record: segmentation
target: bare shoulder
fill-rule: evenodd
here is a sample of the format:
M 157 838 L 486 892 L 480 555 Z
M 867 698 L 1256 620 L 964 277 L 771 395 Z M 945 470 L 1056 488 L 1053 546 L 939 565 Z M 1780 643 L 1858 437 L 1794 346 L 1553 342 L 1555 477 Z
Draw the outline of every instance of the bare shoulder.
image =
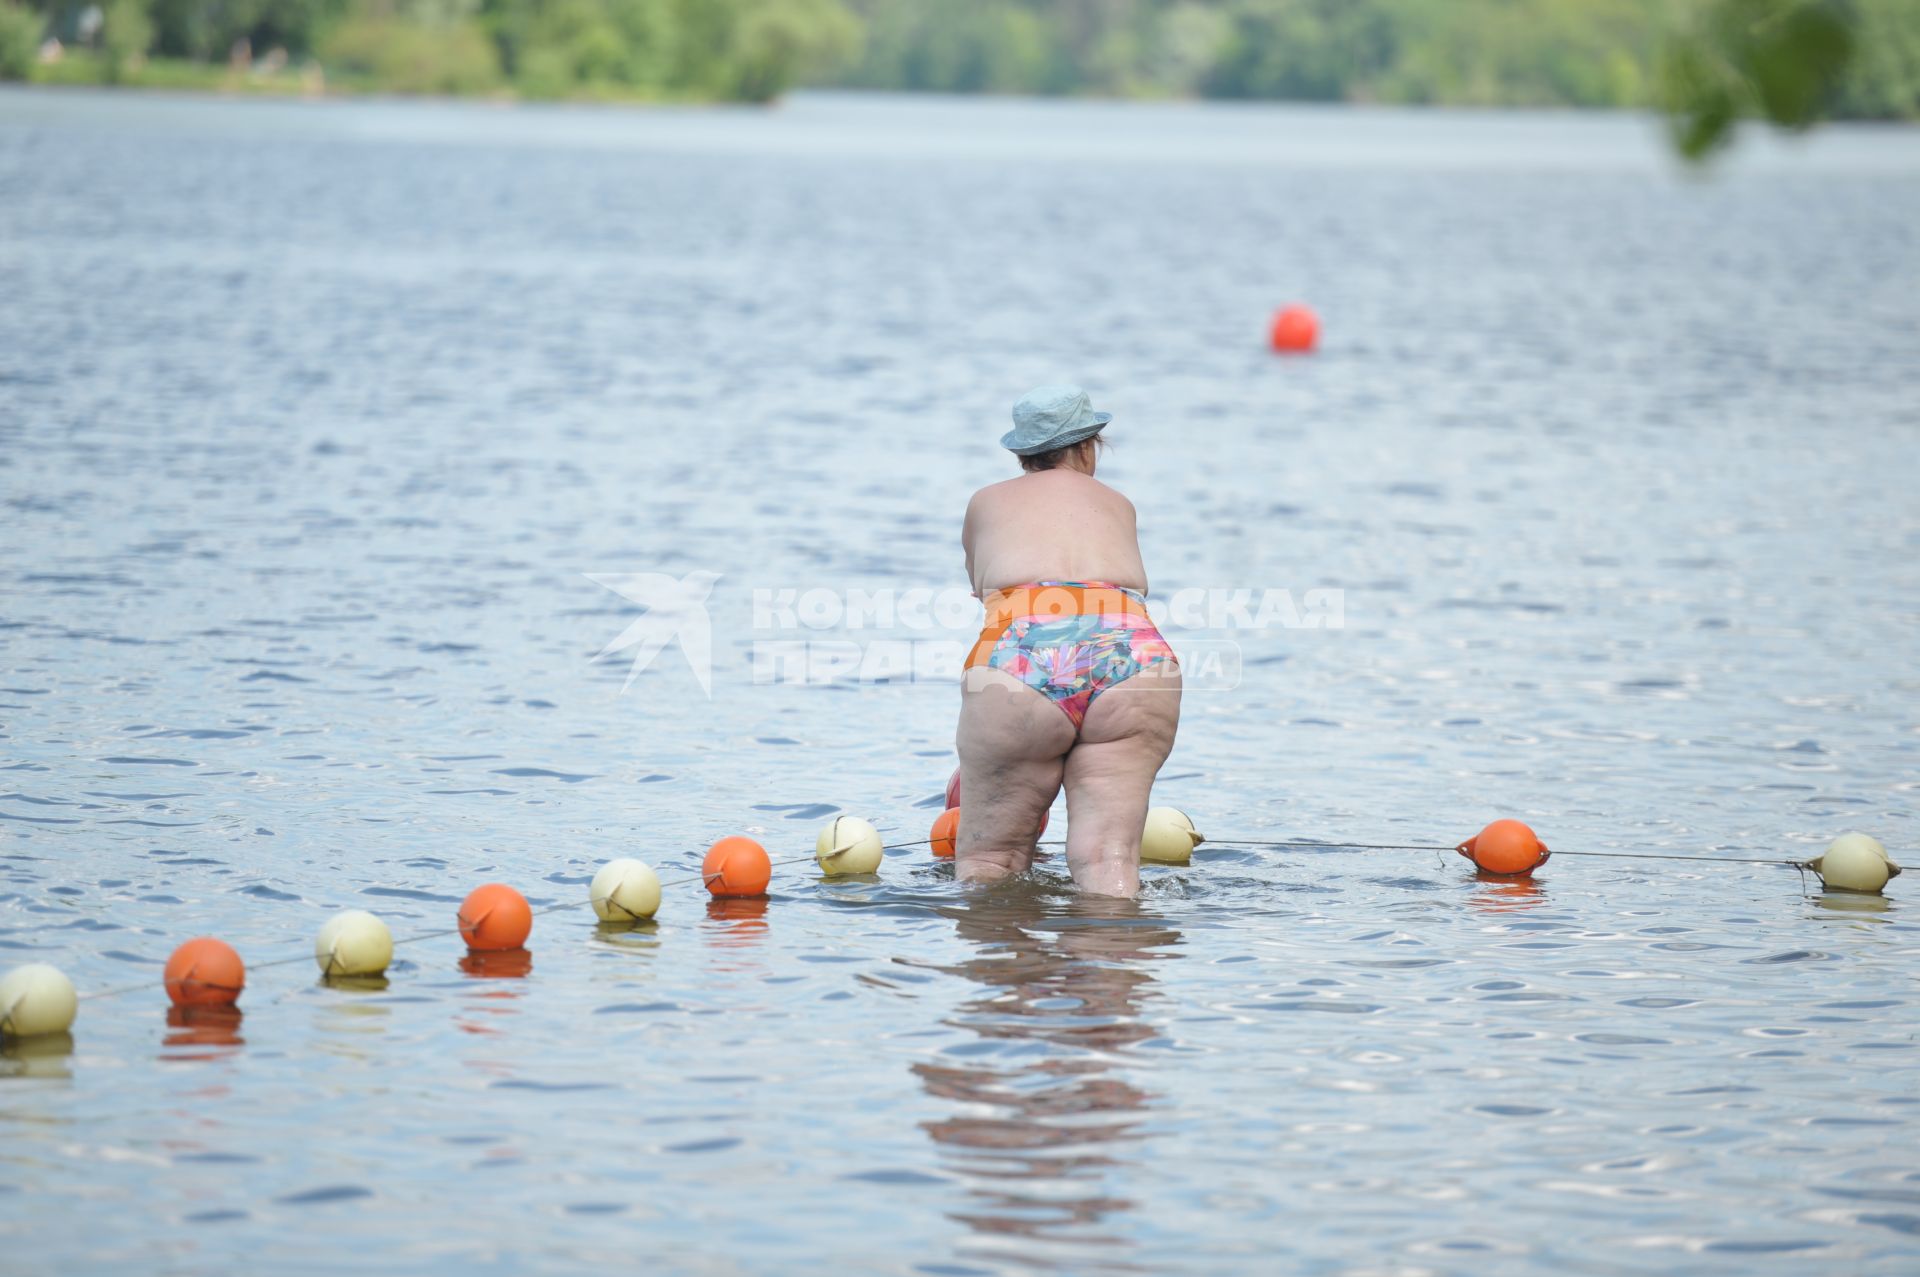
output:
M 977 490 L 969 498 L 963 520 L 963 539 L 970 540 L 976 529 L 984 524 L 990 524 L 997 521 L 1016 498 L 1010 488 L 1019 480 L 1009 480 L 988 485 Z
M 1025 479 L 1033 477 L 1025 475 L 997 482 L 978 489 L 969 500 L 969 510 L 987 508 L 1014 497 L 1019 486 Z
M 1076 490 L 1086 493 L 1088 498 L 1115 510 L 1123 511 L 1130 517 L 1134 516 L 1135 508 L 1131 500 L 1117 489 L 1091 476 L 1075 472 L 1064 471 L 1056 472 Z
M 1008 503 L 1022 503 L 1041 499 L 1052 501 L 1070 500 L 1124 513 L 1129 517 L 1134 516 L 1134 505 L 1124 494 L 1092 477 L 1076 471 L 1057 469 L 1024 474 L 983 487 L 973 494 L 968 507 L 970 513 L 984 512 Z

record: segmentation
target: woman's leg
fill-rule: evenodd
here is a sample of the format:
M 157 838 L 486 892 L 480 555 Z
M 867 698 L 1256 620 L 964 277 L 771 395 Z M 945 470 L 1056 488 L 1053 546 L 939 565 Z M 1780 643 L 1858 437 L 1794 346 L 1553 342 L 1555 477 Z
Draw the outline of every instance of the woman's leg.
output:
M 1101 692 L 1093 700 L 1064 769 L 1069 821 L 1067 859 L 1073 878 L 1083 890 L 1100 894 L 1131 897 L 1139 892 L 1138 853 L 1153 780 L 1172 748 L 1178 723 L 1182 683 L 1178 666 L 1168 661 L 1149 668 Z
M 957 743 L 961 766 L 962 817 L 956 849 L 956 877 L 961 881 L 992 881 L 1024 871 L 1030 866 L 1039 822 L 1061 786 L 1064 756 L 1074 745 L 1074 726 L 1054 703 L 1013 676 L 982 666 L 964 671 Z

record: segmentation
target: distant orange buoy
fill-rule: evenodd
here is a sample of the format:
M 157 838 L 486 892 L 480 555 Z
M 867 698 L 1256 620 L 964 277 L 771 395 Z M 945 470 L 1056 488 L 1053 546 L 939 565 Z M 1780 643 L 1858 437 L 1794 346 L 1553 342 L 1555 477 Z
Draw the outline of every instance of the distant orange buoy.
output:
M 520 949 L 530 934 L 532 923 L 531 909 L 524 896 L 512 887 L 496 882 L 478 887 L 469 894 L 458 911 L 458 923 L 461 935 L 472 951 L 502 951 Z
M 771 879 L 771 863 L 765 849 L 754 840 L 741 836 L 729 836 L 713 844 L 704 858 L 702 871 L 708 889 L 715 897 L 755 897 L 765 894 Z
M 1526 876 L 1547 861 L 1551 853 L 1528 825 L 1513 819 L 1501 819 L 1491 823 L 1476 835 L 1458 845 L 1456 850 L 1473 861 L 1479 869 L 1487 873 L 1517 876 Z
M 172 1003 L 181 1007 L 230 1006 L 238 1000 L 246 982 L 244 965 L 238 953 L 230 946 L 216 938 L 202 937 L 183 943 L 171 954 L 164 971 L 165 988 Z
M 939 816 L 933 824 L 930 836 L 933 856 L 941 858 L 950 858 L 954 856 L 960 813 L 959 807 L 950 807 Z
M 958 808 L 961 804 L 961 770 L 956 767 L 947 785 L 945 797 L 945 805 L 947 809 Z
M 1273 350 L 1289 353 L 1303 353 L 1311 351 L 1316 347 L 1319 333 L 1319 321 L 1314 311 L 1303 305 L 1294 304 L 1281 309 L 1274 315 L 1270 330 L 1270 339 Z

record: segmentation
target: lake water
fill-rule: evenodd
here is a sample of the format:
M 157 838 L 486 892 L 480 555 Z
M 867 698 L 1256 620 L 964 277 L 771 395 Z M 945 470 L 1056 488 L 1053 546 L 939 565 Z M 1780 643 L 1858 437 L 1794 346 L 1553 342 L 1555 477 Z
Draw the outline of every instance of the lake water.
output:
M 1791 146 L 1760 139 L 1708 181 L 1677 174 L 1650 122 L 1622 117 L 800 97 L 779 110 L 639 111 L 385 102 L 274 103 L 8 90 L 0 102 L 0 947 L 63 967 L 87 993 L 73 1036 L 0 1056 L 0 1242 L 17 1271 L 508 1273 L 624 1265 L 698 1273 L 1912 1273 L 1920 1264 L 1920 1060 L 1912 877 L 1881 899 L 1831 896 L 1782 865 L 1557 857 L 1531 885 L 1479 881 L 1451 854 L 1235 847 L 1232 839 L 1448 845 L 1509 814 L 1561 849 L 1790 861 L 1857 827 L 1919 861 L 1920 132 L 1838 127 Z M 869 882 L 781 864 L 769 903 L 710 904 L 697 885 L 672 886 L 654 927 L 598 932 L 583 900 L 598 863 L 633 854 L 683 878 L 718 836 L 747 832 L 788 861 L 835 812 L 863 814 L 899 844 L 924 838 L 952 761 L 952 682 L 770 679 L 766 642 L 937 644 L 964 631 L 779 626 L 767 598 L 959 587 L 958 518 L 971 489 L 1010 472 L 994 441 L 1021 390 L 1074 378 L 1117 414 L 1103 473 L 1137 502 L 1154 592 L 1340 590 L 1339 624 L 1170 630 L 1238 656 L 1238 683 L 1190 691 L 1179 745 L 1155 792 L 1215 838 L 1189 869 L 1154 869 L 1137 907 L 1076 900 L 1059 869 L 974 897 L 913 846 Z M 471 964 L 449 936 L 403 946 L 386 989 L 323 987 L 301 957 L 331 911 L 370 907 L 404 937 L 444 929 L 468 888 L 498 878 L 542 905 L 526 966 Z M 631 652 L 593 659 L 643 612 L 588 574 L 712 572 L 710 696 L 678 643 L 628 682 Z M 176 943 L 218 934 L 256 963 L 239 1020 L 168 1018 L 158 969 Z M 1266 316 L 1296 298 L 1320 310 L 1323 351 L 1285 360 L 1263 348 Z

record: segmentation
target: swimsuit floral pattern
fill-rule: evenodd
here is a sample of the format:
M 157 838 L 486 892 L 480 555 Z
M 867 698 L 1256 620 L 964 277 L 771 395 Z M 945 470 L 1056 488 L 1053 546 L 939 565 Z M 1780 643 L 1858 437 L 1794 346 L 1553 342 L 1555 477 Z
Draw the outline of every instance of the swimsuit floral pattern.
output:
M 1148 617 L 1124 613 L 1102 613 L 1078 616 L 1017 618 L 1008 625 L 985 664 L 1017 678 L 1055 702 L 1078 730 L 1095 695 L 1153 666 L 1176 659 L 1170 646 Z

